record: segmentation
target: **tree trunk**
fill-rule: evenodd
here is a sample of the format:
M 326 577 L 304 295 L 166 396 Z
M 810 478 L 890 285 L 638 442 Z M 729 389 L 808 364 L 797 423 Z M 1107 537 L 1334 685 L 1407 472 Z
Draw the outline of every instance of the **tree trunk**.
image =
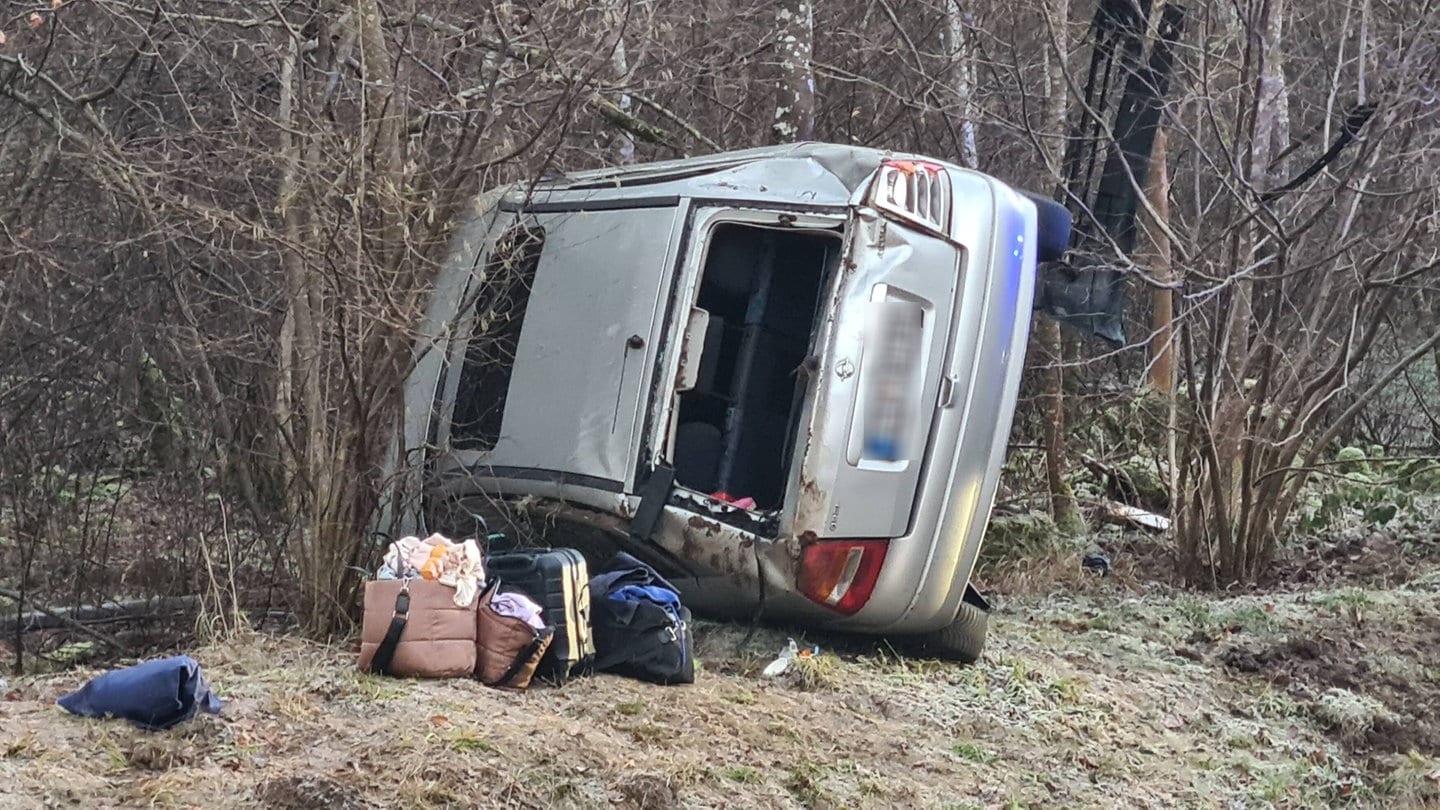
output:
M 1433 366 L 1433 372 L 1436 380 L 1440 382 L 1440 346 L 1436 346 L 1431 351 L 1431 359 Z M 1440 420 L 1431 419 L 1429 431 L 1434 444 L 1440 447 Z M 1440 305 L 1432 306 L 1434 314 L 1432 322 L 1440 324 Z
M 1046 477 L 1050 508 L 1056 527 L 1063 533 L 1069 535 L 1080 534 L 1086 527 L 1073 492 L 1066 479 L 1067 470 L 1063 384 L 1063 344 L 1058 322 L 1048 317 L 1038 317 L 1035 323 L 1036 338 L 1042 353 L 1042 413 L 1044 417 L 1044 444 L 1046 456 Z
M 1250 440 L 1249 414 L 1251 409 L 1248 376 L 1255 347 L 1251 341 L 1256 319 L 1254 295 L 1256 277 L 1268 274 L 1276 259 L 1277 248 L 1260 221 L 1252 221 L 1248 228 L 1246 249 L 1239 254 L 1252 271 L 1237 287 L 1237 305 L 1231 333 L 1229 377 L 1235 399 L 1225 413 L 1222 448 L 1233 455 L 1228 461 L 1230 480 L 1228 491 L 1231 502 L 1225 511 L 1230 517 L 1230 525 L 1223 530 L 1233 537 L 1229 559 L 1222 557 L 1222 575 L 1230 581 L 1249 581 L 1258 573 L 1262 552 L 1269 540 L 1259 535 L 1249 513 L 1256 507 L 1252 500 L 1253 467 L 1246 463 L 1245 453 Z M 1282 106 L 1285 95 L 1279 48 L 1283 34 L 1284 0 L 1262 0 L 1260 10 L 1264 34 L 1260 43 L 1248 180 L 1253 192 L 1260 195 L 1269 189 Z
M 1180 504 L 1177 484 L 1178 456 L 1178 403 L 1175 390 L 1177 374 L 1174 310 L 1174 291 L 1167 286 L 1159 286 L 1152 290 L 1152 327 L 1149 348 L 1148 384 L 1153 392 L 1164 398 L 1166 419 L 1164 428 L 1166 459 L 1165 484 L 1170 504 Z M 1166 131 L 1162 126 L 1156 133 L 1146 191 L 1147 208 L 1142 208 L 1142 220 L 1147 237 L 1145 253 L 1139 257 L 1140 264 L 1159 285 L 1172 285 L 1178 281 L 1173 260 L 1173 250 L 1166 229 L 1170 223 L 1170 178 L 1168 164 L 1168 144 Z
M 1067 451 L 1064 392 L 1064 344 L 1058 322 L 1046 316 L 1037 316 L 1034 331 L 1042 363 L 1041 408 L 1043 416 L 1046 477 L 1050 509 L 1057 528 L 1065 534 L 1077 534 L 1085 530 L 1085 523 L 1074 494 L 1067 481 Z M 1053 0 L 1047 11 L 1048 27 L 1054 40 L 1052 47 L 1047 49 L 1043 58 L 1048 99 L 1041 142 L 1044 158 L 1058 187 L 1063 175 L 1064 136 L 1068 111 L 1068 96 L 1065 75 L 1069 45 L 1066 22 L 1069 14 L 1069 0 Z
M 611 3 L 607 9 L 611 25 L 614 30 L 615 44 L 610 56 L 610 66 L 614 81 L 622 85 L 628 84 L 630 69 L 624 37 L 624 18 L 623 9 L 616 3 Z M 629 165 L 635 163 L 635 141 L 631 133 L 623 128 L 617 128 L 610 146 L 610 161 L 616 165 Z M 631 95 L 621 90 L 614 100 L 614 104 L 622 115 L 633 117 Z
M 973 24 L 963 5 L 963 0 L 946 0 L 945 23 L 942 33 L 950 62 L 951 86 L 956 98 L 956 110 L 952 117 L 957 142 L 959 163 L 969 168 L 978 168 L 974 94 L 976 86 L 976 73 L 973 38 L 969 30 Z
M 814 28 L 813 9 L 809 0 L 785 0 L 776 13 L 776 46 L 779 63 L 779 79 L 772 135 L 775 144 L 809 140 L 813 137 L 815 120 L 815 86 L 812 60 Z
M 1167 285 L 1175 283 L 1172 250 L 1163 226 L 1169 225 L 1169 184 L 1167 136 L 1163 128 L 1157 131 L 1152 154 L 1152 163 L 1146 190 L 1149 210 L 1144 217 L 1149 238 L 1142 264 L 1156 282 Z M 1155 391 L 1173 394 L 1176 372 L 1174 335 L 1173 291 L 1166 287 L 1156 287 L 1152 294 L 1152 333 L 1150 344 L 1149 384 Z

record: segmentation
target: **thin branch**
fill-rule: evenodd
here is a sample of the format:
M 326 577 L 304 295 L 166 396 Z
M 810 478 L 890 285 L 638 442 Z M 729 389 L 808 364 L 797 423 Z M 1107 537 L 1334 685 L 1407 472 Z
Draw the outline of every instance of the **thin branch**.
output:
M 616 104 L 597 93 L 589 99 L 601 116 L 613 125 L 643 141 L 667 147 L 685 155 L 685 150 L 677 144 L 674 137 L 664 129 L 643 121 L 622 109 Z
M 651 109 L 681 129 L 693 139 L 718 152 L 725 148 L 712 139 L 706 136 L 697 128 L 669 109 L 652 99 L 630 89 L 629 94 L 634 100 Z

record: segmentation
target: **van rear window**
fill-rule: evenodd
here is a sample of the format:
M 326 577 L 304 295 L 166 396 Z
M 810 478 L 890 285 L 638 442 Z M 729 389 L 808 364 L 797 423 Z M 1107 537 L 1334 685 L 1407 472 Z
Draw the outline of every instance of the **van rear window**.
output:
M 457 449 L 493 450 L 498 442 L 523 322 L 544 244 L 544 229 L 532 224 L 518 223 L 500 237 L 485 267 L 476 296 L 474 326 L 467 344 L 452 420 L 451 443 Z

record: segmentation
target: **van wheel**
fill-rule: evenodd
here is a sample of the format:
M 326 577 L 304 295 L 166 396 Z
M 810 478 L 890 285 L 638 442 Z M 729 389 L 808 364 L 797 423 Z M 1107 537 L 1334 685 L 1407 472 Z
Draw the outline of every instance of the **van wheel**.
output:
M 971 664 L 979 660 L 983 651 L 987 634 L 989 613 L 968 602 L 962 602 L 954 620 L 948 627 L 915 638 L 918 652 L 942 659 Z

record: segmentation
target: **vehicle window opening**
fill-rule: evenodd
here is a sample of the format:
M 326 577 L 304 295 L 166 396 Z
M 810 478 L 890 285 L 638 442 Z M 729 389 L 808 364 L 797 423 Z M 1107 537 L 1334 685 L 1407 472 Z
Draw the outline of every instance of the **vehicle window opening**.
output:
M 518 223 L 498 239 L 475 290 L 474 325 L 466 349 L 452 419 L 451 443 L 455 448 L 492 451 L 498 442 L 522 327 L 544 244 L 544 230 L 532 224 Z
M 836 235 L 729 224 L 713 230 L 695 305 L 710 313 L 695 388 L 680 395 L 673 458 L 677 484 L 706 495 L 724 492 L 736 498 L 753 497 L 758 510 L 776 509 L 783 503 L 788 473 L 787 464 L 803 407 L 808 375 L 801 368 L 810 350 L 817 309 L 828 270 L 839 253 L 840 241 Z

